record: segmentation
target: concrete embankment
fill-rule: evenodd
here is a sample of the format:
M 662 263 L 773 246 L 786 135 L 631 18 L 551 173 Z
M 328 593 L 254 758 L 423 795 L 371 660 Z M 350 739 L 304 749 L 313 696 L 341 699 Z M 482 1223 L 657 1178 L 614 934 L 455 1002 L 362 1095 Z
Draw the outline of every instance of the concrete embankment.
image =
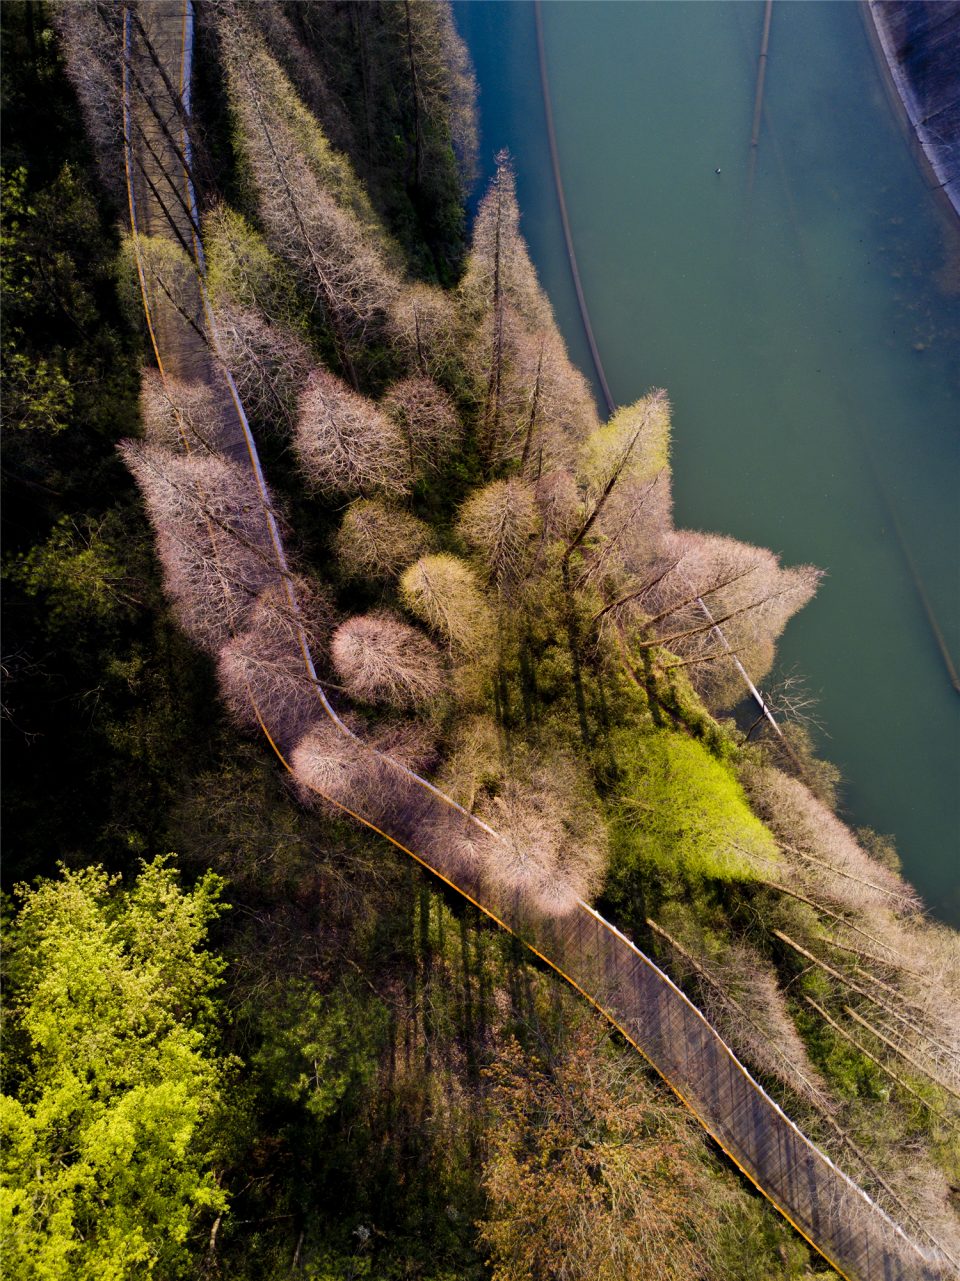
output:
M 942 192 L 960 217 L 960 0 L 868 0 L 869 28 L 888 71 L 890 84 L 902 108 L 931 187 Z

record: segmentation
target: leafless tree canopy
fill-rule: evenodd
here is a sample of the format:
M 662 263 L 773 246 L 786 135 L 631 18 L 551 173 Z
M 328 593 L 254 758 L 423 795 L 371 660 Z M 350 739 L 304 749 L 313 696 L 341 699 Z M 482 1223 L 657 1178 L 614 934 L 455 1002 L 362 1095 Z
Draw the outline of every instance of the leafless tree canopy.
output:
M 334 665 L 345 687 L 352 696 L 366 703 L 382 703 L 401 710 L 431 703 L 441 695 L 446 683 L 441 658 L 434 645 L 420 632 L 386 611 L 378 612 L 348 619 L 335 630 L 331 643 L 331 653 Z
M 475 493 L 462 508 L 457 531 L 478 554 L 490 579 L 502 591 L 508 591 L 529 567 L 539 521 L 534 495 L 530 487 L 517 478 L 493 482 Z
M 302 395 L 294 447 L 307 477 L 313 485 L 324 492 L 351 495 L 378 491 L 389 494 L 404 494 L 410 483 L 409 454 L 401 432 L 394 422 L 377 406 L 349 389 L 345 383 L 326 371 L 314 371 Z
M 221 203 L 213 206 L 203 217 L 203 239 L 207 271 L 207 286 L 215 305 L 231 306 L 255 312 L 271 325 L 290 326 L 294 323 L 295 300 L 291 299 L 292 283 L 288 268 L 270 249 L 261 235 L 236 211 Z
M 203 646 L 215 650 L 243 626 L 261 590 L 279 580 L 260 496 L 249 473 L 211 454 L 179 456 L 152 445 L 127 440 L 120 450 L 140 487 L 155 533 L 166 588 L 183 627 Z
M 535 479 L 544 469 L 566 463 L 573 443 L 596 427 L 596 412 L 585 381 L 569 362 L 549 305 L 539 285 L 520 232 L 513 171 L 505 154 L 500 154 L 494 180 L 478 211 L 467 270 L 460 288 L 461 310 L 469 337 L 465 350 L 466 369 L 474 386 L 480 413 L 480 445 L 490 466 L 518 460 L 524 473 Z
M 306 384 L 312 369 L 312 361 L 307 347 L 297 334 L 281 322 L 271 323 L 257 310 L 222 302 L 214 310 L 218 340 L 225 361 L 235 380 L 240 397 L 249 416 L 259 427 L 287 434 L 294 430 L 297 419 L 298 398 Z
M 178 453 L 193 448 L 212 448 L 211 433 L 217 412 L 210 386 L 204 381 L 187 382 L 168 376 L 162 376 L 157 370 L 147 369 L 142 372 L 140 403 L 145 439 L 149 444 Z
M 406 442 L 411 474 L 418 474 L 436 469 L 459 447 L 462 439 L 462 428 L 451 398 L 431 379 L 424 375 L 417 375 L 393 384 L 387 391 L 381 402 L 381 407 L 396 425 Z
M 401 596 L 406 607 L 440 636 L 454 653 L 471 655 L 480 652 L 492 637 L 492 617 L 472 570 L 461 560 L 448 554 L 436 554 L 423 557 L 407 569 L 401 580 Z
M 495 861 L 492 870 L 495 882 L 537 912 L 561 915 L 573 909 L 578 898 L 588 898 L 594 890 L 604 863 L 605 839 L 603 825 L 584 801 L 584 786 L 572 761 L 557 756 L 528 764 L 520 776 L 507 778 L 496 795 L 484 803 L 480 812 L 502 839 L 489 847 L 489 857 Z
M 344 806 L 356 812 L 359 798 L 363 796 L 364 782 L 370 771 L 370 754 L 357 739 L 346 733 L 328 719 L 317 723 L 296 745 L 290 755 L 290 763 L 303 803 L 314 805 L 323 800 L 331 801 L 338 806 Z
M 296 578 L 289 582 L 277 583 L 264 589 L 251 610 L 245 628 L 228 641 L 219 654 L 218 673 L 223 698 L 239 723 L 254 729 L 262 722 L 279 745 L 291 744 L 303 736 L 312 723 L 325 716 L 302 648 L 301 633 L 312 652 L 321 653 L 333 625 L 333 607 L 325 594 L 312 580 Z
M 534 493 L 546 537 L 568 543 L 575 533 L 582 520 L 582 504 L 575 478 L 569 470 L 561 469 L 544 473 L 536 483 Z
M 916 894 L 896 873 L 873 860 L 857 842 L 849 829 L 799 781 L 771 767 L 751 766 L 743 770 L 742 777 L 753 805 L 774 833 L 791 867 L 791 879 L 815 900 L 856 911 L 874 909 L 911 914 L 919 908 Z
M 697 684 L 715 705 L 729 705 L 743 696 L 742 679 L 723 656 L 730 648 L 756 682 L 767 673 L 773 658 L 774 644 L 790 617 L 812 597 L 822 574 L 811 566 L 782 568 L 773 552 L 716 535 L 680 531 L 664 541 L 660 558 L 645 580 L 649 583 L 627 606 L 642 629 L 695 668 Z
M 87 1 L 80 3 L 65 3 L 54 6 L 52 16 L 60 38 L 69 77 L 77 93 L 88 134 L 93 144 L 102 178 L 121 208 L 126 198 L 122 158 L 123 118 L 121 93 L 123 58 L 123 11 L 121 5 L 97 4 Z
M 418 282 L 402 286 L 392 300 L 389 317 L 389 334 L 395 348 L 411 370 L 430 378 L 447 381 L 454 375 L 460 363 L 456 310 L 448 294 L 438 287 Z
M 431 548 L 433 537 L 430 527 L 408 512 L 381 499 L 358 499 L 347 508 L 335 543 L 339 567 L 347 577 L 368 579 L 376 582 L 389 580 Z
M 460 291 L 464 306 L 477 318 L 504 305 L 512 306 L 525 326 L 536 333 L 553 327 L 552 309 L 540 286 L 520 231 L 520 214 L 516 196 L 516 182 L 512 164 L 506 151 L 497 155 L 497 169 L 488 191 L 480 202 L 474 225 L 470 255 Z
M 293 268 L 306 292 L 322 309 L 348 381 L 357 387 L 356 358 L 367 336 L 381 327 L 400 284 L 388 262 L 369 202 L 346 161 L 331 149 L 315 121 L 301 104 L 285 75 L 251 29 L 240 6 L 223 5 L 219 28 L 232 101 L 239 121 L 243 150 L 258 190 L 260 214 L 271 246 Z

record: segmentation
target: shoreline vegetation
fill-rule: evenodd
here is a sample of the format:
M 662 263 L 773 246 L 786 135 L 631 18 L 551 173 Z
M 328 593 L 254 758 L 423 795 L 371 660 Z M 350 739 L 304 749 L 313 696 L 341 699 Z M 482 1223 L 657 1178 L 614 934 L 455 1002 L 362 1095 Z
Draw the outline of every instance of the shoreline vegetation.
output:
M 206 449 L 209 389 L 150 370 L 133 261 L 173 300 L 187 298 L 191 265 L 171 241 L 123 234 L 117 5 L 4 6 L 5 721 L 8 884 L 2 1229 L 11 1277 L 425 1278 L 812 1277 L 826 1266 L 742 1180 L 634 1052 L 516 943 L 382 842 L 303 797 L 310 784 L 335 797 L 356 784 L 356 761 L 316 720 L 314 690 L 286 656 L 292 621 L 263 572 L 262 542 L 241 472 Z M 842 824 L 836 770 L 814 757 L 794 690 L 779 702 L 788 749 L 734 713 L 741 682 L 700 601 L 754 681 L 770 670 L 777 636 L 814 593 L 819 574 L 732 539 L 674 528 L 670 504 L 670 401 L 659 389 L 601 422 L 584 378 L 571 364 L 521 237 L 512 168 L 504 155 L 468 234 L 464 208 L 477 148 L 470 65 L 445 3 L 236 4 L 197 5 L 193 151 L 212 304 L 293 554 L 303 621 L 338 713 L 363 741 L 428 778 L 503 836 L 488 870 L 535 912 L 563 914 L 573 895 L 591 899 L 672 975 L 791 1118 L 923 1246 L 960 1259 L 960 948 L 957 933 L 928 919 L 887 838 Z M 289 786 L 260 742 L 248 742 L 250 689 L 279 725 L 297 780 Z

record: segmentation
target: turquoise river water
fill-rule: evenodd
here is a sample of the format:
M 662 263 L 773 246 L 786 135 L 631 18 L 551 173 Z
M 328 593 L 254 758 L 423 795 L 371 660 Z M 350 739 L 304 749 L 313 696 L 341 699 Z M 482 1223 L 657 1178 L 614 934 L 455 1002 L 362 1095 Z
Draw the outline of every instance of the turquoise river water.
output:
M 614 399 L 627 404 L 651 386 L 666 386 L 674 405 L 673 471 L 678 525 L 720 531 L 779 551 L 787 563 L 812 562 L 828 571 L 817 598 L 791 622 L 779 648 L 781 670 L 801 672 L 819 701 L 820 751 L 842 769 L 845 818 L 895 836 L 906 873 L 935 915 L 960 924 L 960 706 L 907 564 L 912 559 L 954 661 L 960 667 L 957 498 L 960 493 L 960 231 L 927 190 L 888 101 L 857 3 L 776 0 L 773 11 L 763 122 L 752 194 L 746 178 L 763 5 L 745 0 L 548 0 L 543 7 L 545 42 L 562 171 L 585 292 Z M 562 241 L 542 107 L 532 4 L 473 2 L 454 4 L 479 79 L 483 165 L 504 145 L 515 157 L 525 236 L 575 361 L 591 370 Z

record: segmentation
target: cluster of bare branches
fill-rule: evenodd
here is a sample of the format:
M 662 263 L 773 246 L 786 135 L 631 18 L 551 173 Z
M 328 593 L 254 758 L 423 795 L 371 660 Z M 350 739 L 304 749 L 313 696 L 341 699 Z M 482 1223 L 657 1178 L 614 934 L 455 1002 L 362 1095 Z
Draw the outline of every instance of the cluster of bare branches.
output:
M 192 448 L 213 449 L 214 443 L 209 436 L 216 421 L 216 408 L 212 391 L 207 381 L 187 381 L 161 375 L 158 370 L 148 369 L 143 371 L 141 382 L 140 406 L 145 439 L 149 444 L 174 452 L 185 452 Z
M 125 201 L 124 170 L 121 161 L 124 116 L 122 99 L 123 55 L 123 6 L 118 3 L 98 3 L 87 2 L 56 5 L 53 11 L 53 20 L 61 40 L 68 75 L 78 96 L 88 136 L 93 144 L 101 175 L 108 189 L 121 207 Z
M 299 576 L 265 587 L 251 610 L 245 626 L 227 641 L 218 655 L 218 676 L 222 696 L 239 723 L 252 729 L 263 723 L 279 745 L 295 743 L 323 713 L 317 688 L 308 664 L 308 654 L 321 652 L 333 626 L 334 612 L 328 597 L 314 581 Z
M 377 405 L 354 392 L 333 374 L 318 369 L 311 375 L 301 398 L 294 447 L 308 481 L 324 492 L 350 495 L 377 492 L 395 495 L 405 493 L 410 484 L 409 455 L 407 444 L 399 428 Z
M 461 509 L 457 531 L 477 553 L 489 579 L 502 594 L 508 592 L 530 567 L 539 521 L 537 507 L 532 489 L 520 479 L 512 478 L 493 482 L 475 493 Z
M 121 445 L 121 454 L 139 484 L 155 534 L 167 592 L 184 629 L 202 646 L 215 651 L 243 625 L 262 589 L 277 582 L 278 572 L 260 495 L 248 472 L 210 453 L 178 455 L 153 445 L 128 440 Z
M 415 476 L 438 469 L 461 444 L 463 430 L 451 398 L 429 377 L 421 374 L 410 377 L 393 384 L 382 398 L 381 407 L 399 429 L 407 445 L 410 475 Z
M 225 3 L 220 6 L 219 31 L 232 102 L 240 125 L 242 148 L 258 190 L 260 215 L 272 248 L 293 269 L 303 289 L 322 311 L 346 379 L 355 389 L 359 386 L 356 359 L 371 335 L 382 327 L 399 286 L 367 198 L 344 160 L 331 149 L 316 122 L 297 97 L 284 72 L 266 50 L 240 6 Z
M 222 355 L 235 380 L 238 393 L 249 416 L 260 427 L 289 434 L 295 429 L 298 415 L 298 400 L 314 366 L 307 346 L 295 332 L 281 322 L 272 323 L 257 309 L 221 302 L 214 307 L 216 330 Z
M 356 499 L 346 510 L 335 543 L 339 568 L 348 577 L 383 582 L 395 577 L 401 570 L 431 549 L 434 539 L 430 527 L 407 511 L 381 499 Z
M 841 910 L 894 912 L 909 916 L 919 911 L 920 903 L 915 891 L 894 872 L 873 860 L 841 821 L 799 781 L 769 766 L 748 765 L 740 772 L 753 806 L 772 830 L 784 857 L 790 861 L 791 882 L 817 901 Z
M 556 754 L 523 762 L 519 772 L 506 778 L 496 793 L 485 800 L 478 811 L 497 832 L 499 839 L 489 847 L 491 882 L 508 892 L 523 907 L 551 915 L 562 915 L 574 909 L 578 900 L 591 897 L 605 864 L 605 829 L 588 801 L 583 779 L 573 760 Z
M 331 656 L 336 670 L 349 694 L 365 703 L 381 703 L 398 709 L 411 708 L 434 702 L 444 691 L 446 682 L 443 665 L 439 652 L 426 636 L 387 611 L 377 612 L 348 619 L 337 628 L 331 640 Z
M 549 304 L 539 284 L 520 232 L 514 173 L 505 152 L 498 155 L 496 175 L 478 210 L 467 268 L 459 293 L 462 316 L 470 337 L 464 352 L 468 375 L 474 384 L 480 421 L 479 442 L 489 467 L 516 460 L 532 477 L 561 464 L 570 452 L 570 442 L 596 427 L 596 412 L 584 379 L 570 364 Z
M 393 299 L 389 313 L 388 330 L 392 346 L 404 359 L 407 366 L 422 375 L 436 380 L 447 381 L 460 365 L 460 350 L 456 309 L 448 294 L 438 287 L 418 282 L 402 286 Z
M 713 940 L 709 949 L 702 939 L 692 938 L 686 922 L 672 923 L 673 935 L 654 921 L 647 924 L 671 946 L 673 975 L 691 978 L 697 983 L 699 1006 L 736 1052 L 769 1077 L 781 1082 L 820 1111 L 831 1112 L 834 1106 L 820 1073 L 811 1062 L 792 1018 L 773 966 L 747 942 Z M 682 932 L 683 942 L 675 936 Z

